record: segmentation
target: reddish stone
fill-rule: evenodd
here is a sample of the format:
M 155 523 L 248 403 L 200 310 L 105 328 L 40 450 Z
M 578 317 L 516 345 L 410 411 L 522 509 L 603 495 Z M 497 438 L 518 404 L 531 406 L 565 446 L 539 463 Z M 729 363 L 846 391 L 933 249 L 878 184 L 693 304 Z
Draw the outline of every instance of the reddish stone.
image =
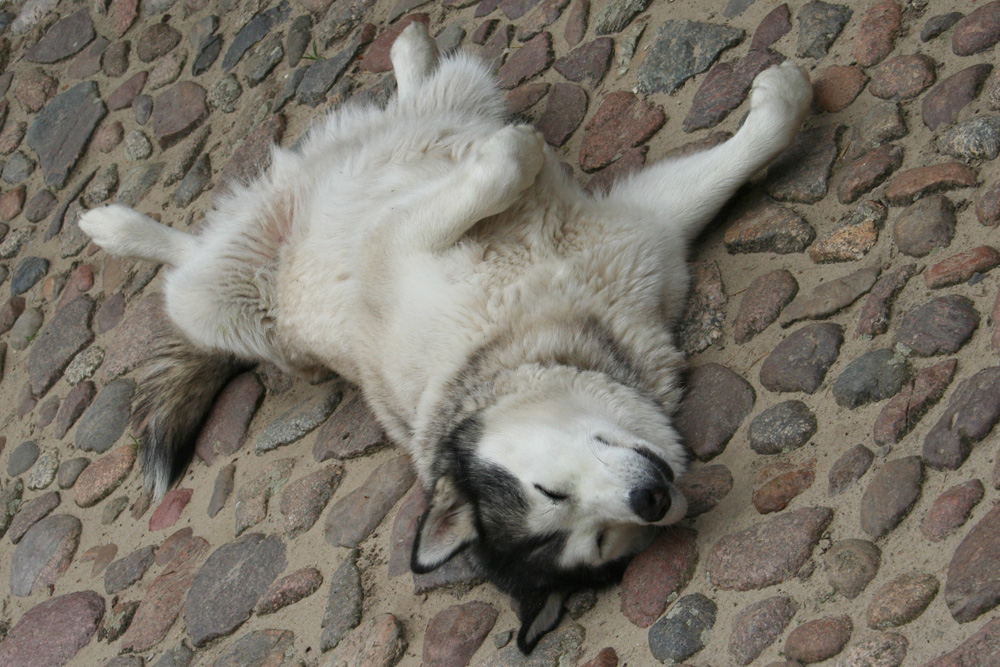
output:
M 949 359 L 929 367 L 919 370 L 913 380 L 896 396 L 885 405 L 874 423 L 873 436 L 876 443 L 882 445 L 890 445 L 899 442 L 916 424 L 923 415 L 941 399 L 953 376 L 958 362 L 954 359 Z
M 425 667 L 460 667 L 471 664 L 472 658 L 494 626 L 499 612 L 491 605 L 477 600 L 459 605 L 453 605 L 435 615 L 428 623 L 424 639 L 422 658 Z
M 263 398 L 264 388 L 254 373 L 249 371 L 239 375 L 229 382 L 217 398 L 196 441 L 195 450 L 198 456 L 208 465 L 213 465 L 216 456 L 229 456 L 236 453 L 245 443 L 249 425 Z
M 516 20 L 527 14 L 534 6 L 538 4 L 540 0 L 499 0 L 499 6 L 502 12 L 512 21 Z
M 587 97 L 583 88 L 574 84 L 556 83 L 551 86 L 545 110 L 535 123 L 535 127 L 541 132 L 548 144 L 555 146 L 561 146 L 565 143 L 582 121 L 586 113 L 587 107 Z
M 570 0 L 542 0 L 520 21 L 517 30 L 517 39 L 523 42 L 535 36 L 543 29 L 558 19 Z
M 689 374 L 688 389 L 676 415 L 675 426 L 694 455 L 703 461 L 711 459 L 721 453 L 753 407 L 756 397 L 753 387 L 736 373 L 721 364 L 709 363 L 695 367 Z
M 922 667 L 968 667 L 1000 664 L 1000 618 L 988 622 L 967 640 L 952 650 L 927 663 Z
M 867 610 L 867 620 L 869 628 L 878 629 L 901 626 L 917 618 L 927 607 L 936 595 L 940 585 L 933 575 L 921 573 L 908 573 L 899 576 L 885 584 L 874 594 Z
M 609 66 L 614 48 L 613 40 L 608 37 L 600 37 L 577 48 L 566 55 L 556 60 L 553 64 L 554 69 L 571 81 L 585 84 L 591 89 L 597 85 L 604 76 Z
M 723 465 L 712 465 L 701 467 L 688 471 L 677 482 L 677 488 L 684 496 L 688 503 L 687 517 L 694 517 L 709 511 L 715 507 L 732 489 L 734 480 L 729 470 Z
M 319 429 L 313 449 L 314 458 L 318 463 L 332 458 L 343 459 L 352 458 L 363 455 L 384 444 L 386 440 L 384 432 L 360 394 L 355 392 L 344 398 L 333 415 Z
M 0 197 L 0 221 L 5 223 L 10 221 L 18 215 L 22 211 L 26 196 L 26 186 L 22 183 L 11 189 Z
M 914 168 L 899 173 L 891 181 L 885 191 L 885 196 L 892 205 L 906 205 L 928 194 L 958 188 L 975 186 L 977 179 L 977 171 L 959 162 L 950 162 Z
M 712 548 L 707 557 L 707 568 L 712 584 L 721 588 L 743 591 L 763 588 L 786 580 L 796 575 L 812 554 L 814 548 L 833 518 L 833 510 L 823 507 L 812 507 L 781 513 L 736 533 L 721 538 Z
M 108 96 L 107 101 L 109 109 L 114 110 L 122 109 L 131 106 L 135 97 L 141 93 L 148 78 L 148 72 L 144 71 L 140 71 L 128 79 L 123 83 Z
M 108 11 L 109 15 L 113 18 L 118 37 L 120 37 L 131 27 L 138 15 L 138 8 L 139 0 L 111 0 L 111 4 Z
M 207 92 L 203 87 L 191 81 L 182 81 L 158 96 L 155 100 L 149 124 L 161 148 L 165 149 L 174 145 L 187 136 L 207 118 L 209 112 L 206 104 Z
M 498 82 L 502 88 L 511 89 L 539 74 L 550 66 L 553 62 L 552 39 L 548 32 L 542 32 L 524 44 L 510 55 L 498 71 Z
M 971 622 L 997 605 L 1000 600 L 1000 506 L 995 506 L 970 530 L 956 550 L 949 565 L 945 590 L 945 601 L 953 617 L 960 623 Z
M 256 615 L 261 616 L 270 614 L 299 601 L 314 593 L 322 584 L 323 578 L 320 572 L 314 568 L 307 567 L 276 580 L 264 594 L 256 606 Z
M 128 315 L 124 322 L 116 331 L 99 373 L 102 380 L 109 381 L 137 368 L 141 362 L 148 358 L 155 344 L 155 334 L 163 324 L 165 317 L 161 309 L 159 296 L 149 295 L 141 298 L 137 303 L 133 303 Z
M 789 271 L 781 269 L 757 276 L 744 292 L 734 325 L 734 341 L 739 344 L 749 341 L 753 336 L 762 331 L 777 318 L 781 311 L 798 293 L 798 283 Z
M 135 447 L 131 445 L 125 445 L 97 459 L 81 472 L 74 486 L 74 498 L 77 505 L 81 507 L 90 507 L 101 501 L 117 488 L 129 473 L 134 465 L 137 453 Z
M 784 655 L 792 659 L 806 664 L 818 662 L 828 659 L 840 653 L 849 641 L 853 628 L 853 624 L 849 616 L 842 616 L 819 619 L 807 622 L 795 628 L 786 638 L 783 650 Z
M 933 130 L 942 125 L 950 124 L 956 120 L 960 111 L 974 100 L 980 88 L 993 68 L 991 64 L 979 64 L 964 69 L 935 85 L 922 99 L 922 118 L 925 125 Z
M 548 92 L 550 84 L 542 82 L 535 82 L 522 85 L 514 89 L 507 93 L 507 103 L 513 113 L 521 113 L 530 108 L 544 97 Z
M 766 15 L 754 32 L 750 46 L 750 50 L 763 50 L 769 48 L 792 29 L 788 4 L 782 4 Z
M 966 343 L 979 324 L 980 315 L 971 300 L 961 294 L 950 294 L 932 300 L 907 312 L 904 316 L 896 335 L 896 341 L 906 346 L 917 356 L 930 356 L 955 353 Z
M 808 253 L 813 262 L 820 263 L 855 261 L 865 256 L 876 244 L 887 214 L 887 208 L 876 200 L 867 200 L 846 216 L 839 226 L 826 233 L 808 248 Z
M 121 142 L 124 136 L 124 131 L 122 123 L 117 120 L 100 127 L 95 133 L 93 140 L 93 145 L 99 151 L 103 153 L 108 153 L 118 146 Z
M 613 162 L 628 149 L 639 145 L 651 137 L 665 123 L 666 118 L 661 108 L 641 100 L 635 95 L 626 91 L 617 91 L 607 95 L 590 121 L 585 127 L 586 133 L 580 153 L 580 166 L 586 172 L 592 172 Z
M 90 291 L 93 287 L 95 280 L 94 267 L 90 264 L 82 264 L 74 270 L 66 284 L 60 297 L 58 304 L 60 308 L 82 295 Z
M 188 541 L 193 538 L 193 529 L 190 527 L 184 527 L 174 532 L 163 541 L 157 550 L 155 556 L 155 561 L 157 565 L 162 567 L 170 562 L 174 557 L 178 553 L 184 548 Z
M 887 462 L 875 475 L 862 497 L 860 512 L 861 529 L 874 540 L 885 535 L 898 525 L 905 517 L 919 498 L 923 473 L 923 466 L 920 456 L 909 456 Z
M 833 164 L 839 155 L 838 140 L 845 128 L 841 125 L 831 124 L 823 126 L 808 128 L 799 133 L 792 144 L 774 160 L 768 169 L 768 174 L 764 183 L 765 191 L 772 197 L 780 201 L 815 203 L 827 195 L 828 183 Z
M 145 652 L 162 641 L 180 613 L 187 592 L 195 578 L 199 567 L 209 550 L 209 542 L 199 537 L 192 537 L 184 542 L 182 547 L 177 551 L 161 573 L 148 588 L 127 631 L 122 637 L 120 647 L 122 651 Z
M 683 122 L 684 132 L 692 132 L 699 129 L 715 126 L 744 101 L 755 77 L 766 69 L 783 62 L 784 56 L 769 50 L 752 51 L 746 56 L 731 62 L 719 63 L 712 67 L 692 100 L 691 107 Z
M 956 254 L 937 263 L 927 268 L 924 273 L 925 282 L 929 288 L 937 288 L 949 286 L 969 280 L 974 274 L 986 272 L 1000 264 L 1000 252 L 989 246 L 980 246 L 970 250 Z
M 857 444 L 844 454 L 831 466 L 828 477 L 829 481 L 828 495 L 838 495 L 844 491 L 860 479 L 870 467 L 874 459 L 874 455 L 865 445 Z
M 392 45 L 401 32 L 412 22 L 420 22 L 427 26 L 431 23 L 428 15 L 423 13 L 417 13 L 403 17 L 373 40 L 364 54 L 358 67 L 361 71 L 373 73 L 387 72 L 393 68 L 390 58 L 390 53 Z
M 24 311 L 26 304 L 24 297 L 20 296 L 12 296 L 4 305 L 0 312 L 0 334 L 5 333 L 11 329 L 14 324 Z
M 568 46 L 574 47 L 582 40 L 586 33 L 590 6 L 589 0 L 576 0 L 568 15 L 564 30 L 564 37 Z
M 783 328 L 795 322 L 805 319 L 820 319 L 837 312 L 853 303 L 872 288 L 881 272 L 878 267 L 869 267 L 821 284 L 808 293 L 799 295 L 780 315 L 779 322 Z
M 481 54 L 483 61 L 490 65 L 494 72 L 498 71 L 502 64 L 508 51 L 510 43 L 514 33 L 514 26 L 505 23 L 500 29 L 494 31 L 492 35 L 483 46 Z
M 782 462 L 769 465 L 762 469 L 758 476 L 759 482 L 764 482 L 762 486 L 754 490 L 752 497 L 752 503 L 760 514 L 768 514 L 784 509 L 793 498 L 810 488 L 815 480 L 815 459 L 811 459 L 800 466 Z
M 873 71 L 869 88 L 870 94 L 883 99 L 902 100 L 914 98 L 935 82 L 935 61 L 925 54 L 915 54 L 895 57 L 882 63 Z
M 901 26 L 902 14 L 899 4 L 894 0 L 882 0 L 868 9 L 863 16 L 855 38 L 852 53 L 859 65 L 866 67 L 876 64 L 892 52 L 895 38 Z
M 966 56 L 975 54 L 990 48 L 1000 40 L 1000 2 L 995 1 L 984 5 L 971 12 L 956 24 L 952 37 L 952 49 L 955 54 L 961 56 Z
M 36 67 L 19 73 L 18 79 L 14 89 L 14 95 L 24 110 L 29 113 L 34 113 L 40 110 L 56 93 L 58 84 L 57 80 L 46 73 L 42 68 Z
M 892 144 L 885 144 L 869 151 L 846 165 L 841 173 L 841 180 L 837 190 L 838 200 L 844 204 L 851 203 L 883 182 L 902 164 L 903 156 L 903 148 Z
M 867 75 L 858 66 L 833 65 L 816 74 L 813 83 L 814 96 L 813 101 L 814 107 L 825 112 L 838 112 L 848 107 L 856 98 L 864 88 L 868 81 Z
M 470 38 L 473 43 L 481 46 L 486 43 L 486 42 L 493 33 L 500 20 L 498 19 L 490 19 L 483 22 L 473 33 Z
M 934 503 L 921 522 L 921 531 L 926 538 L 932 542 L 938 542 L 951 535 L 966 522 L 972 510 L 982 499 L 984 495 L 984 488 L 982 482 L 976 478 L 964 483 L 952 486 L 935 499 Z
M 180 517 L 184 509 L 189 502 L 193 494 L 193 489 L 180 488 L 169 491 L 151 515 L 149 521 L 149 531 L 156 531 L 162 530 L 173 526 Z
M 29 609 L 9 631 L 0 646 L 0 664 L 23 667 L 34 667 L 69 664 L 75 655 L 90 642 L 97 630 L 105 613 L 105 600 L 100 594 L 89 590 L 66 594 L 46 600 Z
M 985 226 L 994 227 L 1000 224 L 1000 181 L 998 181 L 983 190 L 975 204 L 975 211 L 979 222 Z
M 779 595 L 762 600 L 742 609 L 737 615 L 733 623 L 733 630 L 728 643 L 728 651 L 740 665 L 749 665 L 769 646 L 777 639 L 787 626 L 798 609 L 798 604 L 789 597 Z
M 607 647 L 598 652 L 596 657 L 581 666 L 582 667 L 618 667 L 619 663 L 619 658 L 614 648 Z
M 898 268 L 892 272 L 883 274 L 873 287 L 859 314 L 857 330 L 858 335 L 874 336 L 887 332 L 891 307 L 896 297 L 917 270 L 916 264 L 909 264 Z
M 621 611 L 634 624 L 642 628 L 649 627 L 662 615 L 668 605 L 693 576 L 698 557 L 695 531 L 687 528 L 678 527 L 669 529 L 658 537 L 653 543 L 631 561 L 624 575 L 621 586 Z
M 991 340 L 991 344 L 994 350 L 1000 353 L 1000 289 L 998 291 L 991 314 L 991 327 L 992 331 Z M 1000 461 L 1000 457 L 998 457 L 998 461 Z

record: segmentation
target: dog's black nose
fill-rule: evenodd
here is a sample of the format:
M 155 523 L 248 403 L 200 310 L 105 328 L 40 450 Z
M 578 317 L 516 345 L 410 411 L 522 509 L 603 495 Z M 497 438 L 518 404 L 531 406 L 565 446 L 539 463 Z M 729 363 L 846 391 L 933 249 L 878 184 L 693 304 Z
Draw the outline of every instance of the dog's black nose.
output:
M 630 506 L 635 513 L 646 522 L 653 523 L 662 519 L 670 508 L 671 502 L 669 488 L 663 485 L 652 485 L 633 489 L 630 493 L 629 498 Z

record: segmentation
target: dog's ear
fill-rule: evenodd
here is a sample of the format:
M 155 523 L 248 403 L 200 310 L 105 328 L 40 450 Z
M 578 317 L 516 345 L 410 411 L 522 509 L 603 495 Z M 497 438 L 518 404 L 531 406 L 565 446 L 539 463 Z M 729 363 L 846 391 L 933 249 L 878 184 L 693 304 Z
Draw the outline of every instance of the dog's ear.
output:
M 478 535 L 472 505 L 456 488 L 446 476 L 442 476 L 436 482 L 428 508 L 418 523 L 411 558 L 411 569 L 418 574 L 426 573 L 442 565 L 464 548 L 477 539 Z
M 522 624 L 517 639 L 517 644 L 520 650 L 526 655 L 531 653 L 542 636 L 557 626 L 564 613 L 564 602 L 568 594 L 562 591 L 544 590 L 537 590 L 513 595 L 518 606 L 518 616 Z

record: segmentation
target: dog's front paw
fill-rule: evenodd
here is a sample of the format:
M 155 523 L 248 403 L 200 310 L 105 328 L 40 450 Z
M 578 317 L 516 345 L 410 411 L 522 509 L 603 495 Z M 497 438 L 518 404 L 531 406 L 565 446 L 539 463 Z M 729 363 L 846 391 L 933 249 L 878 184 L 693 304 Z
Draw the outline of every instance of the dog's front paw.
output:
M 762 112 L 774 114 L 786 122 L 798 124 L 808 112 L 812 101 L 813 89 L 807 72 L 800 66 L 790 61 L 786 61 L 781 64 L 767 69 L 755 78 L 750 95 L 751 112 Z
M 533 184 L 544 163 L 545 157 L 545 142 L 541 134 L 529 125 L 504 126 L 481 146 L 475 157 L 476 166 L 487 179 L 495 181 L 504 190 L 508 191 L 513 195 L 519 194 Z
M 138 214 L 129 207 L 117 203 L 89 210 L 80 216 L 78 223 L 79 228 L 90 237 L 92 241 L 106 251 L 113 254 L 125 254 L 123 250 L 135 224 L 135 219 Z

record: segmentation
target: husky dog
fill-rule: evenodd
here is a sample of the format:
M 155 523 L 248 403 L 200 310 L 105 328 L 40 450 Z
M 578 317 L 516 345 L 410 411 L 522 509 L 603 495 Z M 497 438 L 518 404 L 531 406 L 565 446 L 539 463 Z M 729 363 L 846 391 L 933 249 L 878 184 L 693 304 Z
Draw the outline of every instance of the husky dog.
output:
M 390 49 L 399 92 L 385 107 L 350 103 L 328 115 L 293 151 L 275 147 L 268 172 L 247 186 L 234 186 L 207 217 L 201 234 L 185 234 L 118 204 L 95 209 L 82 216 L 79 226 L 107 252 L 168 264 L 164 305 L 172 325 L 143 371 L 137 411 L 147 484 L 159 498 L 184 467 L 196 434 L 221 386 L 244 364 L 266 360 L 293 371 L 331 370 L 358 385 L 388 436 L 407 448 L 430 499 L 417 531 L 410 564 L 417 573 L 431 571 L 465 549 L 490 581 L 515 599 L 522 624 L 517 643 L 526 654 L 560 620 L 565 596 L 574 589 L 612 583 L 658 528 L 683 518 L 687 503 L 673 483 L 686 469 L 686 453 L 670 419 L 683 392 L 679 380 L 684 363 L 670 332 L 685 304 L 689 281 L 686 257 L 690 243 L 736 190 L 791 143 L 811 103 L 811 85 L 802 69 L 788 62 L 759 74 L 750 93 L 750 114 L 734 137 L 713 149 L 651 166 L 595 197 L 582 190 L 531 126 L 509 124 L 504 95 L 483 63 L 463 53 L 442 58 L 422 23 L 412 23 Z

